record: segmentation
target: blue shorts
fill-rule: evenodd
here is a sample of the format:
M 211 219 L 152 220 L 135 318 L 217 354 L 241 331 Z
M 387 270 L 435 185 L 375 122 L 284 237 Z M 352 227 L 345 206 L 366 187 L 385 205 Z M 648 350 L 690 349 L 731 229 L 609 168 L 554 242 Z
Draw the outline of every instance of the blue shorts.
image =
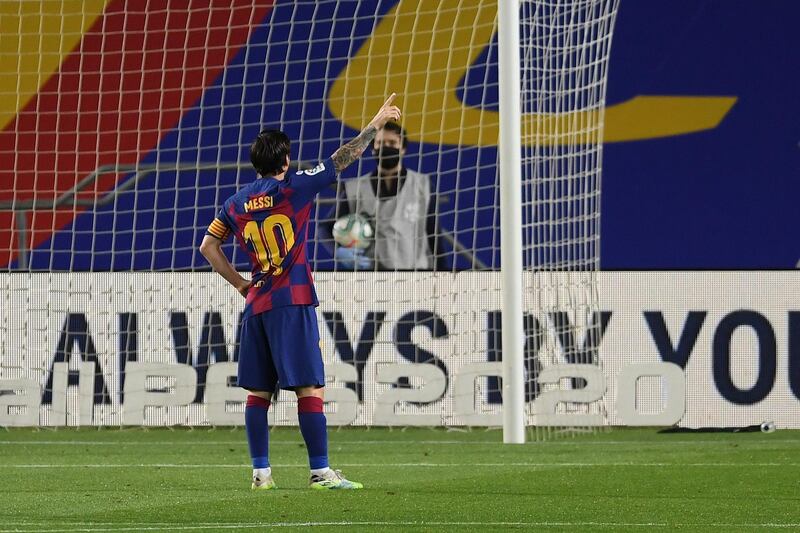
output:
M 238 386 L 251 390 L 275 392 L 277 387 L 288 389 L 305 386 L 325 386 L 324 367 L 321 354 L 319 333 L 315 307 L 310 305 L 293 305 L 274 309 L 253 316 L 243 322 L 241 329 L 238 368 Z

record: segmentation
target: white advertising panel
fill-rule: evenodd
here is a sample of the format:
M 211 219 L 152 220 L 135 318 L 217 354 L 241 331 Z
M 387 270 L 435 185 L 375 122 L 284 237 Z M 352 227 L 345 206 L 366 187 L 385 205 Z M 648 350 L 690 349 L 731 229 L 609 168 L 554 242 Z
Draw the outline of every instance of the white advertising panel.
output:
M 526 375 L 531 392 L 528 423 L 542 425 L 642 425 L 700 427 L 746 426 L 772 420 L 778 428 L 800 428 L 800 272 L 606 272 L 595 274 L 600 305 L 594 345 L 578 327 L 568 333 L 572 350 L 596 350 L 599 366 L 579 364 L 566 351 L 564 333 L 556 334 L 557 308 L 531 309 L 528 334 L 563 355 Z M 222 279 L 212 273 L 90 273 L 30 274 L 1 274 L 3 308 L 0 315 L 0 425 L 227 425 L 243 423 L 243 391 L 235 387 L 237 329 L 243 301 Z M 317 273 L 318 316 L 329 383 L 326 410 L 331 424 L 382 425 L 500 425 L 499 380 L 501 351 L 493 327 L 498 323 L 501 294 L 498 273 L 464 272 L 460 273 Z M 297 423 L 292 393 L 281 392 L 270 417 L 274 424 Z M 588 408 L 572 412 L 563 405 L 587 404 Z M 527 287 L 540 286 L 531 273 Z M 585 386 L 563 385 L 579 379 Z M 551 280 L 568 273 L 547 274 Z

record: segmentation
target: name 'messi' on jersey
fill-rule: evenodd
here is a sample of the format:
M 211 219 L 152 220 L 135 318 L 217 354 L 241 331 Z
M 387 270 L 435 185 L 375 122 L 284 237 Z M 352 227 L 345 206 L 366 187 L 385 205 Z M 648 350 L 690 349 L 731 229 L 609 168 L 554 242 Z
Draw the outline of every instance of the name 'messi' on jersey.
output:
M 245 201 L 243 205 L 245 212 L 260 211 L 260 210 L 272 208 L 274 204 L 274 199 L 270 196 L 262 195 L 250 199 L 249 201 Z

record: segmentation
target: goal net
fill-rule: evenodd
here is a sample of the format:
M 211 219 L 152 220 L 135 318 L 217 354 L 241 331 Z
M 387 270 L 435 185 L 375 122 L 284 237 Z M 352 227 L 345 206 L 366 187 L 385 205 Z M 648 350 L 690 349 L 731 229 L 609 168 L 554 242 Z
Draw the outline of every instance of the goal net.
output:
M 75 2 L 3 2 L 0 88 L 0 425 L 242 425 L 244 392 L 235 386 L 241 297 L 210 269 L 197 248 L 222 202 L 255 176 L 248 161 L 248 145 L 263 127 L 281 128 L 291 139 L 294 166 L 315 165 L 357 134 L 392 91 L 404 113 L 398 148 L 402 171 L 389 172 L 393 131 L 384 131 L 381 151 L 371 149 L 343 175 L 343 182 L 318 196 L 311 215 L 308 253 L 321 303 L 318 312 L 328 384 L 326 411 L 332 425 L 496 426 L 501 424 L 501 300 L 498 175 L 498 59 L 496 2 L 475 0 L 418 1 L 170 2 L 160 5 L 111 0 Z M 599 215 L 603 114 L 608 56 L 618 0 L 539 0 L 520 3 L 523 200 L 526 418 L 530 427 L 589 426 L 605 423 L 602 395 L 595 390 L 592 371 L 553 372 L 564 365 L 599 366 L 594 340 L 602 327 L 594 273 L 599 268 Z M 344 247 L 332 237 L 335 220 L 360 212 L 376 236 L 366 249 Z M 277 425 L 296 422 L 292 394 L 281 393 L 270 420 Z M 230 240 L 223 249 L 240 271 L 248 271 L 247 254 Z M 581 389 L 584 403 L 560 400 L 559 391 Z

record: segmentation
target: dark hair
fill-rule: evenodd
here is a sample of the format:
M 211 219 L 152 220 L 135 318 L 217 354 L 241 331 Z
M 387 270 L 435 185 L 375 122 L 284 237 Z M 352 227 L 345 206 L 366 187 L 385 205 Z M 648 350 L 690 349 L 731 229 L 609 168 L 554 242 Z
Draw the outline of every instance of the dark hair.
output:
M 384 130 L 393 132 L 397 134 L 401 137 L 402 143 L 402 148 L 407 148 L 408 138 L 406 130 L 398 124 L 394 122 L 386 122 L 382 128 Z
M 260 132 L 257 137 L 250 146 L 250 159 L 253 166 L 258 173 L 263 176 L 273 176 L 281 173 L 286 163 L 286 158 L 290 153 L 290 141 L 287 135 L 281 131 L 268 129 Z

